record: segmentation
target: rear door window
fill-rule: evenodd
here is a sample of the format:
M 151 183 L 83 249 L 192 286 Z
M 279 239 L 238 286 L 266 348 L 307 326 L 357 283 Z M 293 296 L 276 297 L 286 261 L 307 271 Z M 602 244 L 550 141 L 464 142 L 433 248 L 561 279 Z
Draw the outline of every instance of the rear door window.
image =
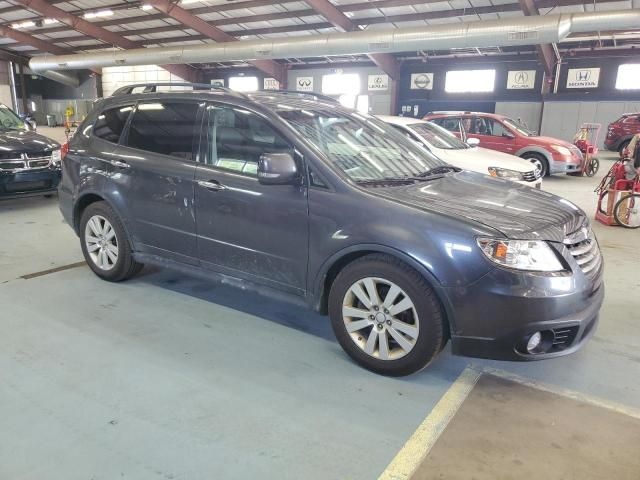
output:
M 106 141 L 113 143 L 118 143 L 121 135 L 124 129 L 129 116 L 133 109 L 133 105 L 124 105 L 108 109 L 99 114 L 93 126 L 93 135 Z
M 157 100 L 146 102 L 140 102 L 137 106 L 130 124 L 124 143 L 128 147 L 191 161 L 195 160 L 195 149 L 200 130 L 198 118 L 199 103 L 193 102 L 183 102 L 172 100 Z

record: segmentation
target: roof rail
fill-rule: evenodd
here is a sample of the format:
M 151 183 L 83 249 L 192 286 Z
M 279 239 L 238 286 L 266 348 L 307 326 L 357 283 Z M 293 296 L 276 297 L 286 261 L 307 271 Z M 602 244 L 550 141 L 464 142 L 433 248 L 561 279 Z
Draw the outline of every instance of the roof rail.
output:
M 112 96 L 127 95 L 131 94 L 135 88 L 143 88 L 142 93 L 154 93 L 157 91 L 157 87 L 168 86 L 178 86 L 191 87 L 195 90 L 203 90 L 207 89 L 212 90 L 218 90 L 235 95 L 236 96 L 245 97 L 243 94 L 225 87 L 221 87 L 216 85 L 201 83 L 179 82 L 151 82 L 149 83 L 140 83 L 127 85 L 119 88 L 112 94 Z
M 293 95 L 304 96 L 311 96 L 318 100 L 324 100 L 329 101 L 333 103 L 340 103 L 338 99 L 331 97 L 327 95 L 310 92 L 304 92 L 292 90 L 263 90 L 259 93 L 276 93 Z

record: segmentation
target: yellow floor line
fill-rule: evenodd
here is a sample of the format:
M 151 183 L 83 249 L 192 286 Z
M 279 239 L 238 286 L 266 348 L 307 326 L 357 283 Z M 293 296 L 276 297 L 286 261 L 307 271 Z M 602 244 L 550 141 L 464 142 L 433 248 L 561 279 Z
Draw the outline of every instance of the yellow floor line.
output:
M 591 395 L 563 388 L 534 381 L 506 371 L 486 367 L 481 369 L 483 373 L 491 374 L 530 387 L 576 400 L 585 403 L 617 412 L 640 420 L 640 410 L 614 402 L 596 397 Z
M 410 478 L 425 458 L 441 434 L 476 384 L 482 372 L 468 366 L 449 388 L 430 413 L 413 434 L 380 476 L 378 480 L 405 480 Z

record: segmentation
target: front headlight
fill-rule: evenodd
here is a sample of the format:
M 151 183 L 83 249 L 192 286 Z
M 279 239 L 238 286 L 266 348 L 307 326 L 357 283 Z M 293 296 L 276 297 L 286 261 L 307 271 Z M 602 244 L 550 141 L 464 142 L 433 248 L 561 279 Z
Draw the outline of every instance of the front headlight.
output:
M 523 173 L 513 170 L 505 169 L 497 167 L 489 167 L 488 170 L 490 176 L 512 180 L 523 180 Z
M 56 149 L 52 151 L 51 156 L 51 160 L 54 165 L 59 165 L 61 162 L 62 158 L 60 149 Z
M 571 151 L 566 147 L 559 145 L 552 145 L 552 147 L 555 151 L 564 156 L 571 156 Z
M 485 238 L 478 238 L 477 243 L 486 257 L 495 263 L 505 267 L 521 270 L 550 272 L 565 270 L 553 250 L 545 241 L 523 240 L 509 240 Z

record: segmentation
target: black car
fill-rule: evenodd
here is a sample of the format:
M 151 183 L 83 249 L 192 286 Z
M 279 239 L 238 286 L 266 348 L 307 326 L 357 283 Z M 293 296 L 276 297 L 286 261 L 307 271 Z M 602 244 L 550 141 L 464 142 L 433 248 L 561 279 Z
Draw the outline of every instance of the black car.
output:
M 61 176 L 61 157 L 60 144 L 46 137 L 36 133 L 7 106 L 0 104 L 0 199 L 21 196 L 54 194 L 57 190 Z
M 594 331 L 604 294 L 602 256 L 585 213 L 566 199 L 505 180 L 462 171 L 439 160 L 387 124 L 313 94 L 274 91 L 241 94 L 221 89 L 203 91 L 155 92 L 156 86 L 147 84 L 139 94 L 130 86 L 97 104 L 73 138 L 63 162 L 63 179 L 58 192 L 63 216 L 80 237 L 82 250 L 91 269 L 104 280 L 119 281 L 129 278 L 147 264 L 163 266 L 261 292 L 275 293 L 329 314 L 335 334 L 348 355 L 367 368 L 388 375 L 405 375 L 425 367 L 451 339 L 454 354 L 511 360 L 536 360 L 575 352 Z

